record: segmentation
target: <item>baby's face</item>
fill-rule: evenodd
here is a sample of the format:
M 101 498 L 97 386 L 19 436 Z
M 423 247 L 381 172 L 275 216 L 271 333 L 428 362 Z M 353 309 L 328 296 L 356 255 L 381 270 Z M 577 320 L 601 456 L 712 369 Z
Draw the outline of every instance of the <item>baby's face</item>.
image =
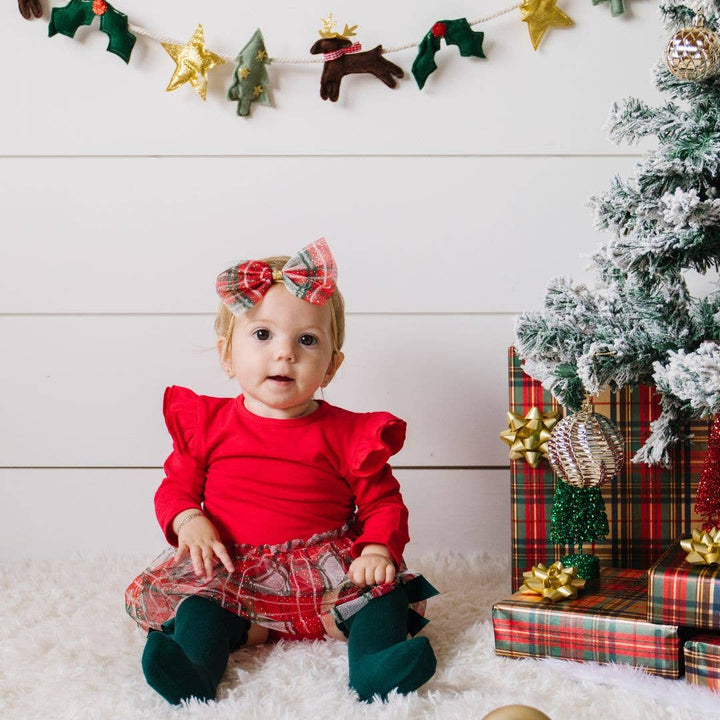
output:
M 316 390 L 330 383 L 338 364 L 332 350 L 330 309 L 327 304 L 319 306 L 295 297 L 280 284 L 272 286 L 261 302 L 236 318 L 232 339 L 230 357 L 223 359 L 223 368 L 237 379 L 243 391 L 247 409 L 261 417 L 289 418 L 303 416 L 314 408 L 313 396 Z

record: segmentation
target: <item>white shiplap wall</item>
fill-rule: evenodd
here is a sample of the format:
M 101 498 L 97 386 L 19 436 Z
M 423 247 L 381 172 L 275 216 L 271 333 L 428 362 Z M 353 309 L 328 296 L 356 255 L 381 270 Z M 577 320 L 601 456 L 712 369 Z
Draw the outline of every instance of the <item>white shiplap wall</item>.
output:
M 467 59 L 445 46 L 436 57 L 439 68 L 420 93 L 410 75 L 413 50 L 390 56 L 407 74 L 394 91 L 365 75 L 345 78 L 337 105 L 319 100 L 319 66 L 270 66 L 275 107 L 253 107 L 251 119 L 239 119 L 223 97 L 233 66 L 211 72 L 208 102 L 202 103 L 189 86 L 165 94 L 173 65 L 160 45 L 139 37 L 129 66 L 105 50 L 106 36 L 82 27 L 74 39 L 47 36 L 45 21 L 23 21 L 12 2 L 0 10 L 0 51 L 5 57 L 3 131 L 0 135 L 0 338 L 0 497 L 6 510 L 0 528 L 0 558 L 59 557 L 74 552 L 154 552 L 162 543 L 150 503 L 169 444 L 160 412 L 162 391 L 167 384 L 185 384 L 210 395 L 234 393 L 215 363 L 212 331 L 214 275 L 236 259 L 294 250 L 323 234 L 338 258 L 348 310 L 347 362 L 325 395 L 330 401 L 356 410 L 387 409 L 409 420 L 409 441 L 395 463 L 412 516 L 412 550 L 507 551 L 509 539 L 509 477 L 505 447 L 497 438 L 507 408 L 506 351 L 518 311 L 540 307 L 545 284 L 557 273 L 584 279 L 587 258 L 598 241 L 586 201 L 606 188 L 613 174 L 630 174 L 639 150 L 610 146 L 601 130 L 611 102 L 629 94 L 657 101 L 648 73 L 664 41 L 652 0 L 632 0 L 625 16 L 612 19 L 608 7 L 585 0 L 558 0 L 576 22 L 575 28 L 550 30 L 536 53 L 517 12 L 485 24 L 487 60 Z M 201 21 L 211 50 L 232 56 L 260 26 L 272 56 L 303 56 L 314 40 L 328 3 L 315 0 L 248 7 L 226 0 L 210 4 L 180 0 L 127 0 L 117 6 L 136 24 L 184 42 Z M 506 7 L 502 0 L 364 2 L 333 7 L 339 23 L 357 24 L 363 44 L 399 45 L 422 36 L 440 16 L 476 18 Z

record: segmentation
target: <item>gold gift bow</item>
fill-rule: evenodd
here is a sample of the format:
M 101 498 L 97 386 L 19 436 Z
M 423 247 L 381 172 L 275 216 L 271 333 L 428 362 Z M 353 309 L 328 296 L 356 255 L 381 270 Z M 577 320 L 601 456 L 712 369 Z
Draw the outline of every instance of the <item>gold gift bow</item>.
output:
M 692 564 L 696 564 L 711 565 L 720 563 L 720 529 L 714 528 L 709 532 L 693 529 L 691 538 L 681 540 L 681 545 L 683 549 L 688 555 L 685 560 Z
M 532 407 L 525 416 L 512 412 L 507 412 L 508 424 L 508 429 L 500 433 L 500 438 L 510 446 L 509 455 L 510 460 L 525 458 L 532 468 L 537 468 L 543 459 L 548 457 L 547 442 L 550 437 L 551 431 L 560 418 L 560 414 L 556 410 L 544 414 L 538 407 Z
M 584 587 L 585 581 L 576 578 L 577 567 L 564 567 L 561 561 L 557 561 L 548 567 L 540 563 L 529 571 L 522 573 L 525 580 L 521 592 L 525 594 L 541 595 L 543 599 L 553 603 L 564 599 L 575 599 L 578 595 L 578 590 Z

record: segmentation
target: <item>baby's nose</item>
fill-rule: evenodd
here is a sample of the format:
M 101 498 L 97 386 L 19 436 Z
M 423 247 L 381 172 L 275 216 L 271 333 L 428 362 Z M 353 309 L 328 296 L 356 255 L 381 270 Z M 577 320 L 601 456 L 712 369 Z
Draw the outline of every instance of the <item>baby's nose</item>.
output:
M 280 341 L 282 342 L 278 342 L 276 349 L 276 359 L 281 360 L 294 361 L 295 356 L 294 353 L 294 344 L 290 342 L 284 342 Z

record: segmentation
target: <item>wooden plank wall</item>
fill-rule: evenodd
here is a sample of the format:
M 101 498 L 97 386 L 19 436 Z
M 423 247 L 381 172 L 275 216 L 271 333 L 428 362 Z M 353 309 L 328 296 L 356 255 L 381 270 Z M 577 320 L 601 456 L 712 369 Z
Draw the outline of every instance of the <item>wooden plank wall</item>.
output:
M 74 39 L 47 36 L 46 20 L 23 21 L 12 2 L 0 10 L 0 52 L 16 59 L 4 79 L 3 131 L 0 135 L 0 338 L 0 494 L 5 512 L 0 528 L 1 559 L 158 551 L 162 542 L 150 504 L 169 445 L 160 410 L 163 387 L 181 383 L 206 394 L 235 394 L 217 365 L 213 348 L 214 276 L 237 259 L 293 251 L 319 236 L 327 237 L 338 259 L 348 310 L 347 360 L 326 399 L 356 410 L 386 409 L 409 420 L 409 440 L 395 463 L 412 515 L 412 549 L 508 552 L 510 519 L 508 457 L 498 438 L 507 408 L 506 351 L 518 312 L 540 307 L 546 283 L 558 273 L 585 280 L 588 257 L 599 240 L 586 205 L 589 196 L 604 191 L 613 175 L 630 173 L 643 148 L 617 148 L 606 141 L 602 127 L 612 102 L 630 94 L 657 102 L 649 73 L 665 42 L 652 0 L 630 0 L 627 15 L 612 19 L 608 7 L 585 0 L 558 1 L 577 23 L 572 29 L 551 29 L 535 53 L 518 10 L 484 24 L 486 60 L 463 58 L 445 45 L 436 58 L 439 68 L 421 93 L 409 73 L 415 54 L 409 49 L 390 56 L 407 74 L 394 91 L 369 76 L 346 77 L 336 105 L 319 99 L 319 65 L 270 65 L 275 107 L 253 107 L 251 119 L 239 118 L 224 97 L 233 65 L 211 72 L 207 103 L 188 86 L 165 93 L 174 64 L 157 42 L 140 37 L 128 66 L 105 50 L 107 36 L 83 26 Z M 243 5 L 225 0 L 207 5 L 187 0 L 127 0 L 118 6 L 135 24 L 184 42 L 202 21 L 209 49 L 233 56 L 259 26 L 273 57 L 304 57 L 329 9 L 326 2 Z M 392 3 L 368 0 L 351 8 L 334 8 L 339 23 L 358 24 L 361 43 L 391 47 L 419 39 L 440 16 L 477 18 L 506 7 L 502 2 L 408 0 Z

